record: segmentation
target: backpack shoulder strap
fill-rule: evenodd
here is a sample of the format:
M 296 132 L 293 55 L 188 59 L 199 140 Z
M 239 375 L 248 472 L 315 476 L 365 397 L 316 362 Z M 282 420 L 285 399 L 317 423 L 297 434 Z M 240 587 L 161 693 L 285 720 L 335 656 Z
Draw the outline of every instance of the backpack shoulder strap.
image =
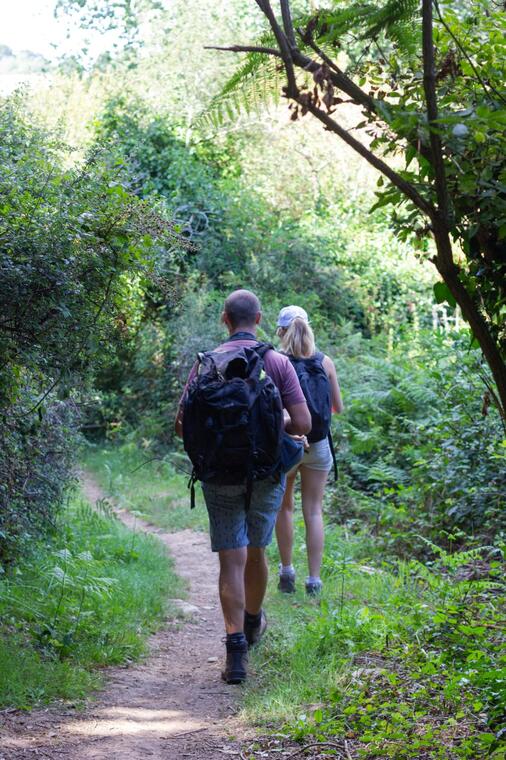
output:
M 263 359 L 268 350 L 275 350 L 272 344 L 262 342 L 258 342 L 256 346 L 253 346 L 253 348 L 260 356 Z
M 328 441 L 332 459 L 333 465 L 334 477 L 334 481 L 337 482 L 338 478 L 337 462 L 334 444 L 330 428 L 329 427 L 328 437 Z

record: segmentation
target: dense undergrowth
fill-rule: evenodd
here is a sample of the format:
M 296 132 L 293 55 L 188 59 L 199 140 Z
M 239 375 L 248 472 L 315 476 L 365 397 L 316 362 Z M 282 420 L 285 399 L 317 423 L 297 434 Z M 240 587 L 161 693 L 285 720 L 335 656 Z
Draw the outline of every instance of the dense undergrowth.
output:
M 427 545 L 422 538 L 429 539 L 451 551 L 456 547 L 505 541 L 506 448 L 503 428 L 498 412 L 490 403 L 486 386 L 487 376 L 478 352 L 470 348 L 467 333 L 439 334 L 417 331 L 401 338 L 389 347 L 380 341 L 366 341 L 356 334 L 330 347 L 344 390 L 345 412 L 335 423 L 340 471 L 339 485 L 331 496 L 330 517 L 337 522 L 346 521 L 360 530 L 365 520 L 371 527 L 377 544 L 385 556 L 427 555 Z
M 320 603 L 305 599 L 299 590 L 293 598 L 279 594 L 272 579 L 268 606 L 275 624 L 254 659 L 255 677 L 245 698 L 246 715 L 278 732 L 280 721 L 286 734 L 304 743 L 332 741 L 343 754 L 346 747 L 356 758 L 453 758 L 504 757 L 504 710 L 506 705 L 504 639 L 504 605 L 506 598 L 501 550 L 490 547 L 450 554 L 432 545 L 434 560 L 424 564 L 412 559 L 387 565 L 369 533 L 351 535 L 345 526 L 327 528 L 323 594 Z M 305 574 L 305 552 L 301 523 L 297 532 L 296 566 L 301 580 Z M 276 562 L 276 550 L 271 549 L 272 565 Z
M 142 635 L 160 620 L 171 575 L 156 543 L 125 531 L 105 513 L 98 515 L 74 498 L 65 506 L 79 439 L 89 440 L 83 457 L 110 497 L 168 530 L 207 527 L 201 499 L 195 512 L 189 510 L 185 457 L 173 434 L 173 418 L 183 384 L 197 351 L 213 347 L 224 335 L 219 320 L 225 294 L 240 286 L 256 290 L 263 303 L 260 339 L 273 341 L 279 307 L 295 302 L 308 309 L 319 347 L 335 359 L 346 411 L 334 424 L 340 477 L 326 494 L 327 545 L 321 606 L 301 597 L 281 598 L 272 585 L 268 606 L 271 628 L 265 644 L 253 658 L 254 677 L 246 693 L 245 714 L 304 742 L 335 742 L 342 756 L 440 759 L 502 757 L 505 664 L 500 651 L 504 594 L 506 448 L 490 375 L 459 313 L 441 292 L 421 218 L 412 219 L 418 234 L 408 243 L 398 236 L 400 220 L 379 206 L 371 213 L 377 178 L 305 118 L 291 123 L 284 107 L 211 135 L 194 121 L 230 75 L 230 65 L 205 48 L 211 40 L 234 41 L 257 25 L 241 0 L 173 2 L 162 35 L 159 26 L 136 61 L 129 54 L 74 76 L 63 73 L 38 97 L 15 96 L 1 101 L 0 256 L 0 635 L 0 703 L 22 706 L 63 698 L 75 701 L 97 683 L 96 666 L 137 657 L 143 650 Z M 74 147 L 43 122 L 60 123 L 66 136 L 78 137 Z M 299 524 L 297 565 L 303 576 L 304 550 Z M 193 77 L 197 58 L 202 63 L 197 86 Z M 40 120 L 29 107 L 39 101 Z M 487 150 L 487 135 L 475 140 Z
M 101 666 L 128 662 L 139 658 L 146 650 L 146 638 L 163 620 L 167 611 L 167 597 L 175 577 L 163 547 L 156 539 L 127 529 L 113 516 L 104 501 L 96 511 L 78 494 L 69 498 L 58 520 L 57 529 L 49 538 L 33 547 L 17 565 L 0 575 L 0 706 L 13 706 L 25 709 L 58 699 L 77 703 L 102 681 L 98 670 Z

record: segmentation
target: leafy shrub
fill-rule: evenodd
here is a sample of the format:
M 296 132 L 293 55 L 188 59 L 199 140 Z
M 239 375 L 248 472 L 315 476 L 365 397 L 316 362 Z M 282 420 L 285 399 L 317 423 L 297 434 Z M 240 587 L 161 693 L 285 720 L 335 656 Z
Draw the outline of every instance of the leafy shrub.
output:
M 76 399 L 78 390 L 86 389 L 92 369 L 126 340 L 139 321 L 145 290 L 176 275 L 181 261 L 177 238 L 167 217 L 129 193 L 122 165 L 108 166 L 103 150 L 95 149 L 80 164 L 68 167 L 71 152 L 54 136 L 38 126 L 24 110 L 23 100 L 16 96 L 0 103 L 0 240 L 0 299 L 2 306 L 0 329 L 0 426 L 3 440 L 0 466 L 2 471 L 0 561 L 15 556 L 17 538 L 26 537 L 52 521 L 52 510 L 58 506 L 69 471 L 73 403 L 57 404 L 57 400 Z
M 483 546 L 467 551 L 449 553 L 434 544 L 428 548 L 435 559 L 428 564 L 413 560 L 393 563 L 388 567 L 375 565 L 363 537 L 332 526 L 326 532 L 326 554 L 323 571 L 323 593 L 317 607 L 298 590 L 292 603 L 275 592 L 270 597 L 271 633 L 262 648 L 253 654 L 253 664 L 258 676 L 245 697 L 248 714 L 289 736 L 305 746 L 321 743 L 320 751 L 335 749 L 365 760 L 378 758 L 448 760 L 503 757 L 505 704 L 503 607 L 505 599 L 504 558 L 501 547 Z M 295 563 L 301 575 L 306 561 L 302 524 L 297 524 Z
M 39 535 L 44 534 L 55 527 L 55 517 L 64 500 L 66 488 L 72 480 L 72 465 L 77 444 L 77 427 L 79 415 L 73 402 L 52 400 L 47 406 L 44 413 L 21 416 L 17 418 L 0 417 L 0 436 L 2 440 L 0 451 L 0 563 L 6 562 L 26 549 L 30 542 Z

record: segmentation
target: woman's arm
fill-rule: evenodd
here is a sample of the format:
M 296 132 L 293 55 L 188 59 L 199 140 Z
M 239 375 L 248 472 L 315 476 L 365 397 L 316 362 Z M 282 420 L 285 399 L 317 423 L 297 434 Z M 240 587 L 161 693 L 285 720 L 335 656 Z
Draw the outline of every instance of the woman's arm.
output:
M 331 358 L 325 355 L 322 363 L 329 379 L 331 391 L 331 395 L 332 413 L 341 413 L 344 408 L 340 389 L 334 364 Z

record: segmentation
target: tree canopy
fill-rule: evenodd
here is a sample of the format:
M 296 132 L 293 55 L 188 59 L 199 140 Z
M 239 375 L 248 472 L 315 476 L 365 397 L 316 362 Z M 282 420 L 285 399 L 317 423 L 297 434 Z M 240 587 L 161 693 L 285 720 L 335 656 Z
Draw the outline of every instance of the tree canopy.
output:
M 505 126 L 506 122 L 504 8 L 479 0 L 464 5 L 448 3 L 393 1 L 384 4 L 334 4 L 319 11 L 293 17 L 289 0 L 281 2 L 278 15 L 269 1 L 257 0 L 257 5 L 268 23 L 269 31 L 257 44 L 238 44 L 226 49 L 247 54 L 247 60 L 213 103 L 221 111 L 224 101 L 243 80 L 271 74 L 282 65 L 286 79 L 282 94 L 290 101 L 294 121 L 309 113 L 378 170 L 387 181 L 380 179 L 376 207 L 392 204 L 394 221 L 400 234 L 418 245 L 427 235 L 433 238 L 437 248 L 432 260 L 444 281 L 435 288 L 436 300 L 458 303 L 487 359 L 498 390 L 490 389 L 503 412 L 506 407 L 505 281 L 506 263 Z M 339 122 L 340 106 L 350 102 L 360 110 L 357 138 Z M 344 67 L 338 57 L 343 51 L 347 55 Z

